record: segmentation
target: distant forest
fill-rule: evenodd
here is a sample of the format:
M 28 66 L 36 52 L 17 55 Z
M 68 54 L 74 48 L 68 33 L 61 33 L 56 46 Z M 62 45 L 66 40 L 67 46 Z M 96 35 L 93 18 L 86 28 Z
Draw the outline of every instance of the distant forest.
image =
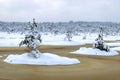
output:
M 78 21 L 76 22 L 70 21 L 68 22 L 47 22 L 37 23 L 39 32 L 44 33 L 48 33 L 48 32 L 56 34 L 62 34 L 68 31 L 72 32 L 71 33 L 76 35 L 82 33 L 86 33 L 84 34 L 91 33 L 95 33 L 99 32 L 99 28 L 102 27 L 103 27 L 104 31 L 104 34 L 109 35 L 120 35 L 120 23 L 106 22 L 86 22 Z M 29 30 L 29 24 L 26 22 L 4 22 L 0 21 L 0 32 L 16 33 L 17 32 L 23 33 L 27 31 L 28 28 Z

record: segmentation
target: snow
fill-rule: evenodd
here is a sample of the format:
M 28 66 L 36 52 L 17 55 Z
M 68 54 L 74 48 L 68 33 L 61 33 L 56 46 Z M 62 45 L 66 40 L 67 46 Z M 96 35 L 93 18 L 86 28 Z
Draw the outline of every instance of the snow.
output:
M 8 46 L 12 47 L 15 46 L 19 46 L 19 43 L 24 39 L 24 35 L 22 35 L 19 33 L 15 33 L 9 34 L 4 32 L 0 32 L 0 46 L 3 47 L 3 46 L 6 47 L 4 46 L 10 47 Z
M 104 40 L 110 40 L 111 41 L 120 40 L 120 38 L 117 34 L 116 36 L 104 36 Z
M 83 39 L 84 34 L 76 35 L 75 34 L 72 38 L 72 42 L 71 40 L 70 42 L 65 40 L 65 36 L 67 35 L 63 34 L 57 34 L 59 35 L 47 34 L 49 35 L 42 34 L 42 41 L 41 45 L 56 45 L 60 46 L 58 45 L 63 46 L 63 45 L 66 46 L 71 46 L 82 45 L 89 44 L 93 44 L 94 41 L 98 35 L 96 34 L 86 34 L 86 39 Z M 0 46 L 3 47 L 18 47 L 20 42 L 23 40 L 24 40 L 25 35 L 23 34 L 17 33 L 13 33 L 9 34 L 4 32 L 0 32 Z M 104 36 L 104 40 L 120 40 L 120 38 L 117 36 Z M 110 46 L 120 46 L 120 43 L 118 42 L 114 43 L 116 42 L 112 43 L 106 43 Z
M 20 42 L 21 42 L 22 39 L 0 39 L 0 46 L 5 47 L 15 47 L 13 46 L 18 47 Z
M 116 52 L 117 51 L 111 50 L 108 52 L 94 48 L 90 48 L 82 47 L 78 50 L 70 53 L 78 54 L 89 55 L 105 56 L 114 56 L 120 54 Z
M 84 34 L 80 34 L 82 35 L 74 36 L 73 36 L 72 40 L 75 41 L 86 44 L 92 44 L 96 38 L 98 36 L 95 34 L 90 34 L 92 35 L 87 34 L 86 37 L 86 39 L 83 39 Z
M 4 61 L 8 63 L 15 64 L 22 64 L 37 65 L 68 65 L 77 64 L 81 62 L 77 59 L 73 58 L 62 57 L 55 54 L 47 53 L 40 54 L 42 55 L 38 58 L 35 58 L 27 55 L 31 53 L 23 53 L 25 54 L 17 55 L 18 54 L 14 55 L 12 54 L 8 55 L 8 56 Z
M 63 34 L 60 34 L 56 35 L 56 36 L 52 34 L 47 34 L 49 35 L 42 34 L 42 38 L 41 36 L 43 43 L 42 41 L 41 45 L 59 45 L 70 46 L 79 45 L 92 44 L 93 43 L 95 38 L 96 38 L 96 35 L 95 34 L 87 35 L 87 38 L 85 39 L 83 39 L 84 34 L 82 34 L 78 36 L 76 35 L 77 36 L 73 36 L 72 41 L 68 42 L 70 41 L 65 40 L 65 36 L 67 35 Z M 18 47 L 20 42 L 23 40 L 24 40 L 24 36 L 26 35 L 18 33 L 7 34 L 9 33 L 4 33 L 0 32 L 0 44 L 1 48 L 2 46 L 6 47 L 11 46 L 12 47 L 16 47 L 17 46 Z
M 114 48 L 110 48 L 113 50 L 120 51 L 120 47 L 112 47 Z
M 62 57 L 54 54 L 49 53 L 45 53 L 41 54 L 40 58 L 34 58 L 27 55 L 30 53 L 23 53 L 25 54 L 17 55 L 18 54 L 14 55 L 12 54 L 8 55 L 8 56 L 4 61 L 8 63 L 15 64 L 21 64 L 38 65 L 66 65 L 77 64 L 81 62 L 77 59 L 73 58 Z M 67 46 L 82 45 L 89 44 L 93 44 L 94 41 L 98 35 L 96 34 L 86 34 L 86 39 L 83 39 L 84 34 L 76 35 L 75 34 L 72 38 L 72 41 L 69 41 L 65 40 L 65 34 L 60 34 L 56 35 L 56 36 L 52 34 L 47 34 L 49 35 L 42 34 L 42 38 L 41 36 L 43 43 L 42 41 L 41 45 L 50 45 Z M 16 47 L 16 46 L 18 47 L 20 42 L 23 40 L 24 40 L 24 36 L 26 35 L 18 33 L 7 34 L 9 33 L 0 32 L 0 47 Z M 109 52 L 98 50 L 100 49 L 96 49 L 83 47 L 78 50 L 70 53 L 77 54 L 89 55 L 106 56 L 114 56 L 120 54 L 113 50 L 115 50 L 120 51 L 120 47 L 115 47 L 111 48 Z M 105 39 L 103 40 L 120 40 L 120 38 L 117 36 L 108 36 L 103 38 Z M 112 43 L 107 43 L 107 45 L 112 46 L 120 46 L 120 43 L 118 42 L 110 42 Z M 1 55 L 0 57 L 2 57 Z
M 82 45 L 86 44 L 85 43 L 85 42 L 76 41 L 74 40 L 70 41 L 70 42 L 65 40 L 65 38 L 64 40 L 65 36 L 66 35 L 62 34 L 55 36 L 51 34 L 47 35 L 42 35 L 42 39 L 43 43 L 42 41 L 41 45 L 54 45 L 67 46 Z M 14 32 L 14 34 L 0 33 L 0 46 L 3 47 L 18 47 L 20 42 L 25 39 L 24 38 L 25 35 L 22 35 L 18 33 L 15 34 Z
M 120 46 L 120 43 L 116 42 L 112 43 L 107 43 L 107 45 L 112 46 Z
M 57 35 L 55 36 L 51 34 L 47 35 L 42 35 L 42 39 L 43 43 L 42 41 L 41 45 L 54 45 L 67 46 L 80 45 L 85 45 L 85 43 L 84 42 L 74 41 L 76 40 L 69 41 L 65 40 L 65 35 L 63 34 Z

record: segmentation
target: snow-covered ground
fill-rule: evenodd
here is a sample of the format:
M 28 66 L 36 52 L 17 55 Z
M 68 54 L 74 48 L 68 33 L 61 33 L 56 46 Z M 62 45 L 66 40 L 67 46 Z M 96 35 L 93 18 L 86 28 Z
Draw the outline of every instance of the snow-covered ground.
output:
M 81 62 L 77 59 L 73 58 L 62 57 L 54 54 L 48 53 L 42 53 L 40 57 L 41 58 L 34 58 L 27 55 L 30 53 L 24 53 L 20 55 L 15 54 L 17 55 L 10 54 L 9 56 L 8 54 L 8 56 L 4 61 L 8 63 L 15 64 L 21 64 L 42 65 L 64 65 L 77 64 Z M 43 45 L 57 45 L 68 46 L 83 45 L 88 44 L 92 44 L 97 37 L 97 34 L 88 34 L 86 35 L 86 39 L 83 39 L 84 34 L 78 35 L 73 36 L 72 41 L 69 41 L 71 42 L 65 40 L 65 34 L 61 34 L 57 35 L 56 36 L 52 34 L 47 34 L 49 35 L 42 34 L 42 41 L 44 41 L 40 44 Z M 111 50 L 109 52 L 98 50 L 99 49 L 87 48 L 83 47 L 76 51 L 70 53 L 79 54 L 91 55 L 106 56 L 112 56 L 117 55 L 119 54 L 115 51 L 113 50 L 120 50 L 120 43 L 118 42 L 110 42 L 112 43 L 107 43 L 110 47 L 112 46 Z M 23 40 L 24 40 L 25 35 L 23 33 L 22 35 L 18 33 L 10 34 L 4 33 L 0 33 L 0 45 L 1 47 L 5 46 L 3 47 L 7 47 L 11 46 L 9 47 L 19 46 L 19 43 Z M 120 38 L 117 36 L 109 36 L 105 37 L 104 35 L 104 40 L 120 40 Z
M 108 51 L 108 52 L 97 49 L 91 48 L 81 47 L 80 49 L 73 52 L 70 52 L 76 54 L 90 55 L 104 56 L 112 56 L 120 54 L 115 51 L 113 50 Z
M 110 48 L 113 50 L 120 51 L 120 47 L 112 47 L 114 48 Z
M 31 54 L 29 53 L 25 53 L 20 55 L 15 54 L 17 55 L 10 54 L 12 55 L 8 55 L 8 56 L 4 61 L 8 63 L 15 64 L 22 64 L 37 65 L 66 65 L 77 64 L 81 62 L 77 59 L 73 58 L 62 57 L 54 54 L 48 53 L 42 53 L 39 58 L 36 58 L 28 56 L 28 54 Z
M 1 32 L 0 35 L 0 46 L 4 47 L 2 46 L 9 47 L 10 46 L 11 47 L 15 46 L 19 46 L 19 43 L 24 39 L 24 35 L 22 35 L 18 33 L 9 34 L 4 32 Z
M 120 46 L 120 43 L 119 42 L 115 42 L 113 43 L 107 43 L 107 45 L 112 46 Z
M 117 36 L 104 36 L 104 40 L 110 40 L 111 41 L 120 40 L 120 36 L 116 35 Z
M 81 42 L 73 40 L 71 42 L 67 41 L 63 38 L 65 38 L 65 35 L 61 34 L 63 35 L 59 35 L 55 36 L 51 34 L 47 35 L 42 35 L 42 41 L 41 45 L 59 45 L 64 46 L 79 45 L 83 45 L 86 43 L 82 42 Z M 19 46 L 19 44 L 23 39 L 24 41 L 24 36 L 26 35 L 17 34 L 19 33 L 15 34 L 10 34 L 4 33 L 0 33 L 0 46 L 3 47 L 4 46 L 5 47 L 12 46 L 10 47 Z
M 61 45 L 66 46 L 77 45 L 92 44 L 97 37 L 97 34 L 88 34 L 86 35 L 86 39 L 83 39 L 84 34 L 78 35 L 73 36 L 72 41 L 70 42 L 65 40 L 65 34 L 60 34 L 55 36 L 52 34 L 47 34 L 49 35 L 42 34 L 42 39 L 43 43 L 42 41 L 41 45 Z M 23 40 L 25 35 L 23 34 L 17 33 L 7 34 L 9 33 L 0 32 L 0 46 L 3 46 L 1 47 L 5 46 L 5 47 L 9 46 L 13 47 L 11 46 L 19 46 L 19 43 Z M 116 36 L 104 36 L 104 40 L 120 40 L 120 37 Z M 108 43 L 109 46 L 120 46 L 120 43 Z

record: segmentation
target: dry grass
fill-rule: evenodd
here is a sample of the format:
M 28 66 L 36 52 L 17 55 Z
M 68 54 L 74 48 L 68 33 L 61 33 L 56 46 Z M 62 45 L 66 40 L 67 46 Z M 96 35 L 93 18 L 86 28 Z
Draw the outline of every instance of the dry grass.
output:
M 65 56 L 73 58 L 78 58 L 81 62 L 80 64 L 65 66 L 42 66 L 24 65 L 17 65 L 5 63 L 3 61 L 6 56 L 6 55 L 2 58 L 0 58 L 0 77 L 11 80 L 120 80 L 120 55 L 116 56 L 109 57 L 95 56 L 82 55 L 72 54 L 68 53 L 70 52 L 78 49 L 82 46 L 42 46 L 38 48 L 40 49 L 40 51 L 44 53 L 45 52 L 50 52 L 61 56 Z M 0 49 L 1 55 L 12 53 L 20 53 L 24 52 L 29 51 L 29 49 L 24 47 L 19 48 L 15 47 L 9 47 L 7 48 L 3 47 L 1 48 Z M 87 47 L 91 47 L 93 45 L 84 45 Z M 83 45 L 82 47 L 84 47 Z

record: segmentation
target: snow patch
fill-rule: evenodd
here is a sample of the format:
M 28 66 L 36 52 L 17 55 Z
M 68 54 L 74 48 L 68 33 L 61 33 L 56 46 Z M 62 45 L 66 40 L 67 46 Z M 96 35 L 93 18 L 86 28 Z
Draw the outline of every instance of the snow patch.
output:
M 65 38 L 65 34 L 59 34 L 55 36 L 54 35 L 49 33 L 48 35 L 42 34 L 42 36 L 41 36 L 43 43 L 42 41 L 42 45 L 63 45 L 67 46 L 76 45 L 91 44 L 93 44 L 93 43 L 97 36 L 97 34 L 94 34 L 90 33 L 92 34 L 87 34 L 87 35 L 86 39 L 83 39 L 84 34 L 81 33 L 78 37 L 78 35 L 74 35 L 72 38 L 72 41 L 68 42 L 70 41 L 65 41 L 64 38 Z M 0 46 L 3 47 L 9 47 L 7 46 L 12 47 L 18 47 L 20 42 L 23 40 L 24 40 L 24 38 L 25 34 L 16 33 L 10 34 L 4 32 L 0 32 Z M 120 37 L 118 36 L 112 36 L 108 35 L 107 37 L 104 37 L 104 40 L 115 40 L 113 41 L 117 40 L 120 40 Z M 120 46 L 120 43 L 118 42 L 114 43 L 106 43 L 110 46 Z
M 120 47 L 112 47 L 114 48 L 110 48 L 113 50 L 120 51 Z
M 120 37 L 116 35 L 117 36 L 113 36 L 107 35 L 109 36 L 104 37 L 104 40 L 108 40 L 113 41 L 120 40 Z
M 106 43 L 110 46 L 120 46 L 120 43 L 116 42 L 114 43 Z
M 111 50 L 107 52 L 105 51 L 94 48 L 89 48 L 83 47 L 78 50 L 70 53 L 78 54 L 89 55 L 105 56 L 111 56 L 118 55 L 120 54 L 115 51 Z
M 62 57 L 54 54 L 49 53 L 45 53 L 41 54 L 42 55 L 38 58 L 36 58 L 28 56 L 28 54 L 31 54 L 29 53 L 25 53 L 20 55 L 15 54 L 17 55 L 10 54 L 12 55 L 8 55 L 8 56 L 4 61 L 8 63 L 15 64 L 22 64 L 37 65 L 66 65 L 77 64 L 81 62 L 77 59 L 73 58 Z

